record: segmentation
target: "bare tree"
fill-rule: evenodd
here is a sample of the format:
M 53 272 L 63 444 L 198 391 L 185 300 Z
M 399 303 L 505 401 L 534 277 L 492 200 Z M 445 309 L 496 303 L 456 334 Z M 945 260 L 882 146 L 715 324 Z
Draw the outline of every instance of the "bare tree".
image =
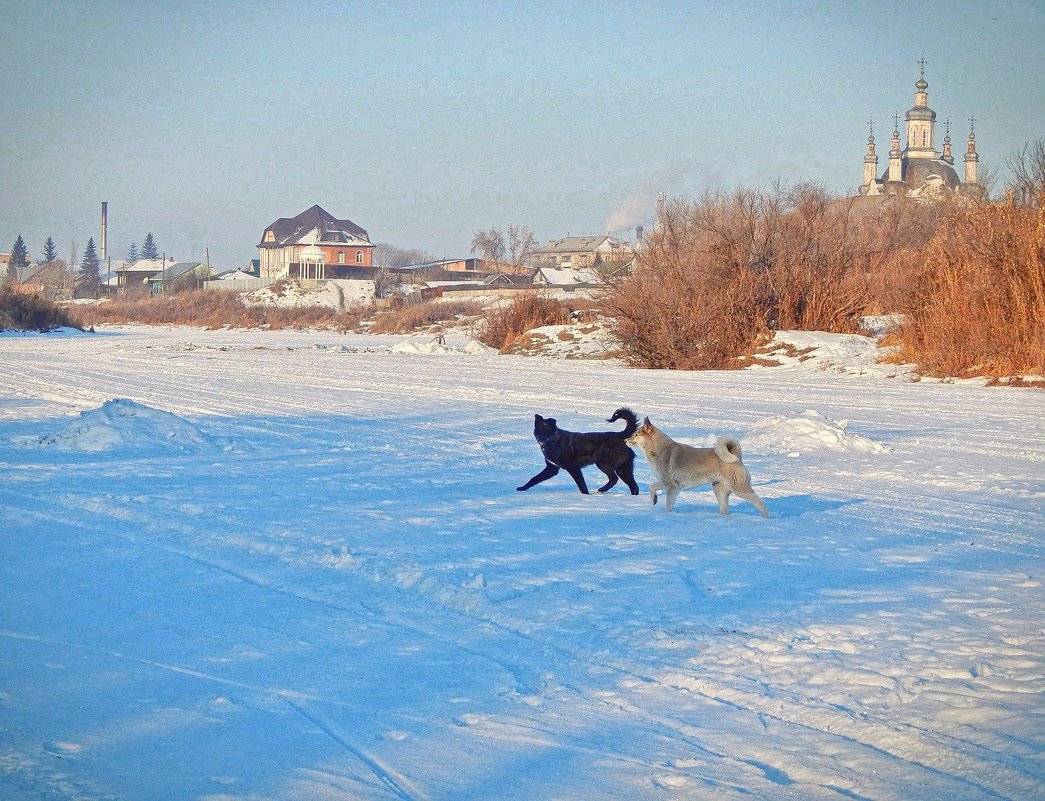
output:
M 1015 203 L 1022 205 L 1037 205 L 1045 191 L 1045 137 L 1041 137 L 1026 143 L 1007 157 L 1006 164 L 1012 175 L 1013 181 L 1007 193 Z
M 374 266 L 381 268 L 399 269 L 409 265 L 431 261 L 433 257 L 428 253 L 420 249 L 412 248 L 401 248 L 389 243 L 380 242 L 375 245 L 373 253 Z
M 494 261 L 503 261 L 506 251 L 506 246 L 504 236 L 497 228 L 492 227 L 486 231 L 482 230 L 475 232 L 471 245 L 471 252 L 483 258 Z
M 528 263 L 534 253 L 538 248 L 538 242 L 532 230 L 526 226 L 510 225 L 508 229 L 507 246 L 508 261 L 515 266 L 522 266 Z

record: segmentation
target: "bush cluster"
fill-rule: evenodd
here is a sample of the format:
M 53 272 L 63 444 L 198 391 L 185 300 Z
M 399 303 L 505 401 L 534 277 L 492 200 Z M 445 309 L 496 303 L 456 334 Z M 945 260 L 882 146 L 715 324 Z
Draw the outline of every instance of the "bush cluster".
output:
M 446 323 L 457 322 L 463 318 L 476 317 L 482 314 L 483 309 L 482 304 L 476 301 L 442 301 L 434 300 L 378 313 L 369 329 L 371 333 L 404 333 Z
M 958 212 L 935 235 L 923 256 L 908 267 L 917 269 L 900 306 L 904 321 L 898 333 L 901 359 L 915 363 L 931 374 L 949 376 L 982 375 L 996 377 L 1045 374 L 1045 202 L 1034 207 L 993 204 Z
M 8 286 L 0 286 L 0 330 L 25 330 L 48 331 L 58 327 L 80 327 L 81 323 L 73 317 L 66 308 L 34 293 L 23 293 L 14 291 Z
M 943 204 L 918 203 L 904 197 L 861 201 L 837 197 L 817 185 L 802 184 L 792 187 L 777 186 L 767 190 L 737 190 L 731 193 L 709 192 L 696 202 L 679 200 L 671 203 L 640 257 L 633 275 L 616 285 L 601 304 L 628 361 L 635 366 L 677 369 L 719 369 L 738 365 L 737 358 L 750 354 L 776 330 L 800 329 L 845 333 L 856 332 L 861 315 L 874 311 L 893 311 L 897 300 L 897 273 L 910 267 L 897 254 L 923 249 L 949 208 Z
M 501 352 L 507 351 L 516 339 L 531 329 L 548 325 L 564 325 L 570 322 L 573 305 L 565 301 L 550 298 L 537 294 L 527 292 L 515 298 L 508 304 L 490 311 L 476 327 L 476 337 L 480 342 Z

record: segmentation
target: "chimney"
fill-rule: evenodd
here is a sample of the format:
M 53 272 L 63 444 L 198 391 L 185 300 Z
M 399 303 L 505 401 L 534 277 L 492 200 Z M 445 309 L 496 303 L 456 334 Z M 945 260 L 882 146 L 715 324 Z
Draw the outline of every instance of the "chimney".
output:
M 101 224 L 100 247 L 100 259 L 104 262 L 107 256 L 107 202 L 101 202 Z

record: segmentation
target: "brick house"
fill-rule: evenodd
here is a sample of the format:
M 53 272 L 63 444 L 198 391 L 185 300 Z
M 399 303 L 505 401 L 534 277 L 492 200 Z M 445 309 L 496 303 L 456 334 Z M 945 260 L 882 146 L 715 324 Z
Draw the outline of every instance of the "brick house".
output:
M 310 279 L 356 278 L 372 266 L 373 246 L 366 231 L 351 221 L 337 219 L 316 204 L 293 218 L 280 218 L 266 228 L 258 245 L 260 258 L 260 274 L 262 278 L 274 279 L 284 277 Z

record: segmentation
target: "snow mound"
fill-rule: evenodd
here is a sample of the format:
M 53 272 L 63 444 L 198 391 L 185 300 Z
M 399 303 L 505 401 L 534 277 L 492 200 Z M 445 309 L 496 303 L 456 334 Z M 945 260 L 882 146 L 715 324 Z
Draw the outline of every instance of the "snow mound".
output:
M 117 450 L 154 450 L 158 448 L 167 450 L 190 451 L 211 448 L 212 442 L 194 424 L 172 413 L 147 406 L 125 398 L 117 398 L 106 402 L 99 408 L 82 412 L 79 418 L 54 434 L 39 440 L 42 445 L 67 450 L 94 452 Z
M 388 349 L 393 353 L 417 355 L 448 354 L 460 354 L 465 353 L 473 355 L 496 352 L 495 350 L 473 340 L 462 348 L 449 345 L 437 339 L 432 341 L 420 343 L 411 341 L 400 342 L 393 345 Z
M 580 322 L 563 325 L 549 325 L 530 329 L 512 343 L 507 352 L 514 355 L 542 356 L 563 359 L 590 359 L 605 360 L 615 358 L 620 346 L 606 321 L 599 320 L 594 322 Z
M 742 438 L 742 449 L 758 453 L 789 453 L 825 450 L 839 452 L 883 453 L 889 451 L 886 447 L 865 437 L 845 432 L 847 421 L 831 421 L 815 410 L 806 410 L 795 415 L 780 415 L 768 418 L 752 426 Z
M 436 341 L 421 343 L 407 341 L 394 344 L 389 350 L 394 353 L 407 354 L 438 354 L 457 353 L 462 352 L 458 349 Z
M 815 370 L 858 376 L 915 380 L 915 374 L 912 366 L 882 362 L 881 359 L 891 353 L 891 348 L 880 348 L 877 338 L 856 334 L 839 334 L 809 331 L 778 331 L 771 342 L 758 351 L 755 363 L 746 368 L 750 370 L 771 369 Z M 886 326 L 887 322 L 881 321 L 880 326 Z

